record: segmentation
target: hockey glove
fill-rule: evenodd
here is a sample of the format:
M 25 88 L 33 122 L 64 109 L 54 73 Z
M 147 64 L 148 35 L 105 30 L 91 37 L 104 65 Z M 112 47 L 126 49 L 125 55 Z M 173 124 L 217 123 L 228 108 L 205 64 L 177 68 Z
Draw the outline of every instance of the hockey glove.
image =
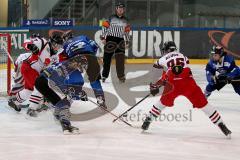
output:
M 86 92 L 82 90 L 79 94 L 80 95 L 74 95 L 76 94 L 72 95 L 71 94 L 71 99 L 74 100 L 88 101 L 88 98 Z
M 150 83 L 150 93 L 154 96 L 159 93 L 159 88 L 156 84 Z
M 223 74 L 219 74 L 216 78 L 217 83 L 225 83 L 226 84 L 227 83 L 231 83 L 232 78 L 227 76 L 228 75 Z
M 88 101 L 88 98 L 87 94 L 83 89 L 80 94 L 80 100 L 84 101 Z

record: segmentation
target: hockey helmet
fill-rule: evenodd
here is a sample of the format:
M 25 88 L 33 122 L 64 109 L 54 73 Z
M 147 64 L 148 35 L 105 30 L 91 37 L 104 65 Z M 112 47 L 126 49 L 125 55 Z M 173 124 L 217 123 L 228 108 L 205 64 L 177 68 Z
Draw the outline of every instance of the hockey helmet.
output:
M 33 44 L 31 49 L 29 50 L 31 50 L 33 54 L 37 54 L 41 51 L 43 50 L 47 43 L 46 39 L 37 37 L 35 38 L 33 38 L 31 39 Z
M 163 55 L 163 53 L 166 53 L 172 52 L 176 50 L 177 50 L 177 49 L 176 45 L 174 41 L 166 41 L 166 43 L 165 41 L 161 50 Z
M 225 55 L 227 53 L 225 52 L 224 51 L 224 50 L 222 46 L 213 46 L 211 53 L 212 54 L 219 54 L 220 56 L 221 57 Z
M 67 41 L 69 39 L 73 38 L 73 34 L 71 30 L 69 31 L 68 31 L 64 33 L 63 33 L 62 37 L 63 41 Z
M 50 49 L 51 55 L 53 55 L 57 53 L 60 48 L 62 48 L 63 43 L 63 39 L 61 35 L 58 33 L 56 33 L 51 36 L 50 37 L 49 43 L 50 41 L 49 45 L 50 43 Z
M 37 54 L 39 51 L 39 49 L 37 45 L 35 44 L 37 43 L 33 43 L 35 42 L 31 39 L 26 39 L 23 44 L 23 48 L 27 51 L 31 51 L 33 54 Z
M 50 41 L 53 45 L 54 43 L 57 44 L 62 45 L 63 43 L 63 39 L 60 34 L 56 33 L 57 34 L 52 34 L 54 35 L 50 36 Z

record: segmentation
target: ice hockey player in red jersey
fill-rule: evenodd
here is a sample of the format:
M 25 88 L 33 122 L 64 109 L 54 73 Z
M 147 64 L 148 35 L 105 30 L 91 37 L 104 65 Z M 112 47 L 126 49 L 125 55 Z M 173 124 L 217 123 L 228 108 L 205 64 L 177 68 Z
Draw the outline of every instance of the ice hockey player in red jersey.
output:
M 162 49 L 163 55 L 153 66 L 154 82 L 150 84 L 150 91 L 152 94 L 154 96 L 159 93 L 159 87 L 164 86 L 163 92 L 159 102 L 159 99 L 156 104 L 154 104 L 149 114 L 146 118 L 142 126 L 142 130 L 147 130 L 151 122 L 160 115 L 163 109 L 167 107 L 173 107 L 175 98 L 181 95 L 186 97 L 192 104 L 194 108 L 201 109 L 210 119 L 213 123 L 219 127 L 224 134 L 230 138 L 231 132 L 226 126 L 217 110 L 209 104 L 202 91 L 200 87 L 196 83 L 191 72 L 191 70 L 188 66 L 189 62 L 188 58 L 181 53 L 177 52 L 176 44 L 172 41 L 167 41 L 169 42 L 165 42 Z M 169 83 L 172 85 L 170 93 L 168 87 L 163 85 Z

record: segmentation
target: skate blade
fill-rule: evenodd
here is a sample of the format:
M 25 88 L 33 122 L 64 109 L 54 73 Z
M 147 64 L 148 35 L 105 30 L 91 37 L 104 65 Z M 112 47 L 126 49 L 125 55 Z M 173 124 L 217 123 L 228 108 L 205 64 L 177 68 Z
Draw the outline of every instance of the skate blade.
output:
M 68 130 L 64 130 L 63 133 L 65 135 L 71 135 L 71 132 Z
M 148 131 L 147 133 L 148 130 L 145 130 L 141 128 L 141 134 L 148 134 Z
M 146 130 L 141 130 L 141 134 L 146 134 Z
M 27 116 L 33 118 L 37 118 L 38 116 L 38 114 L 37 113 L 33 114 L 26 113 Z
M 75 130 L 71 132 L 73 135 L 77 135 L 80 134 L 79 130 Z
M 11 109 L 18 113 L 21 111 L 21 108 L 17 108 L 15 107 L 9 106 Z
M 63 133 L 65 135 L 76 135 L 80 134 L 79 130 L 75 130 L 71 132 L 68 130 L 64 130 Z
M 228 139 L 231 139 L 231 134 L 229 134 L 225 137 Z

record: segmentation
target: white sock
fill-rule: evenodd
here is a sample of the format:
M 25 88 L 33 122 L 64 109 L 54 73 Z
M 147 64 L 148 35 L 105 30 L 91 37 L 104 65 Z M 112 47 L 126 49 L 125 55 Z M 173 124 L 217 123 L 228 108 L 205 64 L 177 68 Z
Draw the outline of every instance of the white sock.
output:
M 202 110 L 210 119 L 213 123 L 217 125 L 222 122 L 223 122 L 221 116 L 215 108 L 208 103 L 207 105 L 202 108 Z
M 42 105 L 43 101 L 43 97 L 41 93 L 35 88 L 34 89 L 34 90 L 30 97 L 29 101 L 30 103 L 29 108 L 35 110 L 37 110 L 40 106 L 41 103 Z
M 150 111 L 150 115 L 152 119 L 153 117 L 156 118 L 159 116 L 160 116 L 161 112 L 166 106 L 165 106 L 158 100 L 153 106 L 151 110 Z
M 29 99 L 30 95 L 31 95 L 32 91 L 27 89 L 24 89 L 22 90 L 16 94 L 17 102 L 22 103 L 28 99 Z

